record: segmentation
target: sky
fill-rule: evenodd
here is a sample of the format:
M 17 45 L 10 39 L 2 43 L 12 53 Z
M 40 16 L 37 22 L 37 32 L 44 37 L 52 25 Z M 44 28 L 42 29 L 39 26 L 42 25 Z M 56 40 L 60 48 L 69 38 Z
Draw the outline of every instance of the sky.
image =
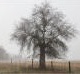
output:
M 21 18 L 26 18 L 30 17 L 31 14 L 33 9 L 35 6 L 35 4 L 40 5 L 41 3 L 46 1 L 46 0 L 0 0 L 0 45 L 4 47 L 7 53 L 11 54 L 13 54 L 11 55 L 16 54 L 14 55 L 19 54 L 19 49 L 20 49 L 19 45 L 16 44 L 16 42 L 10 40 L 11 35 L 14 31 L 15 25 L 20 22 Z M 68 21 L 79 31 L 80 31 L 80 0 L 47 0 L 48 3 L 49 2 L 53 8 L 57 8 L 57 9 L 65 14 Z M 78 33 L 75 38 L 74 38 L 70 41 L 68 41 L 68 45 L 67 43 L 69 49 L 67 53 L 67 55 L 66 59 L 73 60 L 80 60 L 80 33 Z

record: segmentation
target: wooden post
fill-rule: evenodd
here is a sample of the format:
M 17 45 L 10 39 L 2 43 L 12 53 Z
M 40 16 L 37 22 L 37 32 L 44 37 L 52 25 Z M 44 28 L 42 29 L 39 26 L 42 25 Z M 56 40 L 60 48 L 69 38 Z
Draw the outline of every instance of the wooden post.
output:
M 12 62 L 12 57 L 11 59 L 11 64 Z
M 51 69 L 53 69 L 53 62 L 51 60 Z
M 33 67 L 33 58 L 32 60 L 32 69 Z
M 69 60 L 69 73 L 71 73 L 71 64 Z

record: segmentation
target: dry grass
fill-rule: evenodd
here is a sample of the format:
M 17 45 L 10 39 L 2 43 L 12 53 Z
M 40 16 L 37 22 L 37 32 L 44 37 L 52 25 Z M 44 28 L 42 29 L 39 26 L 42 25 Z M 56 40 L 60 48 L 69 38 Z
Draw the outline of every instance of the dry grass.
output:
M 24 62 L 22 63 L 18 62 L 8 63 L 10 62 L 4 63 L 0 63 L 0 72 L 17 72 L 15 73 L 20 72 L 41 72 L 39 68 L 39 63 L 36 61 L 33 62 L 33 69 L 32 66 L 32 62 L 30 61 L 26 61 L 28 62 Z M 45 72 L 53 72 L 51 71 L 56 72 L 69 72 L 69 66 L 68 62 L 59 62 L 53 61 L 52 66 L 51 63 L 52 62 L 48 61 L 46 63 L 46 68 Z M 75 72 L 80 72 L 80 62 L 71 62 L 71 69 L 72 73 Z

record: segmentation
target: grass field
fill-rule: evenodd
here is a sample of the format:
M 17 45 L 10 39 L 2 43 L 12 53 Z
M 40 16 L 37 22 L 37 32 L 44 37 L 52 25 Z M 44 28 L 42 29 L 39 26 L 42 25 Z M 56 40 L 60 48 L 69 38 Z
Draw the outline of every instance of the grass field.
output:
M 39 67 L 39 63 L 37 61 L 33 61 L 33 69 L 32 66 L 32 62 L 31 61 L 28 61 L 24 62 L 21 63 L 19 62 L 15 62 L 11 63 L 7 62 L 2 63 L 1 61 L 0 66 L 0 74 L 1 72 L 4 73 L 2 72 L 9 73 L 27 73 L 25 72 L 30 73 L 32 72 L 33 73 L 37 72 L 35 73 L 43 73 L 41 72 L 46 73 L 53 73 L 51 72 L 58 73 L 68 73 L 69 71 L 69 66 L 68 62 L 59 62 L 53 61 L 51 65 L 51 61 L 47 61 L 46 64 L 46 70 L 40 70 Z M 80 73 L 80 62 L 71 62 L 71 72 L 74 73 Z

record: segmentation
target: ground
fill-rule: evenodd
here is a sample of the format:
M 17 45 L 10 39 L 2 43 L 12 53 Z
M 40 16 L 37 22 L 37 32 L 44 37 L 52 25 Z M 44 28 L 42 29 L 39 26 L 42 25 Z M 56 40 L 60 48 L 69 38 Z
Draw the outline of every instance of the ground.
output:
M 1 62 L 0 63 L 0 74 L 80 74 L 80 62 L 79 61 L 75 62 L 72 62 L 71 60 L 71 73 L 69 73 L 69 63 L 67 60 L 66 62 L 60 61 L 62 62 L 58 61 L 52 61 L 53 62 L 51 65 L 51 61 L 48 61 L 46 63 L 46 70 L 43 70 L 43 71 L 39 69 L 39 63 L 35 61 L 33 61 L 33 69 L 32 66 L 32 61 L 18 62 L 13 62 L 15 61 L 11 62 L 3 62 L 5 63 Z

